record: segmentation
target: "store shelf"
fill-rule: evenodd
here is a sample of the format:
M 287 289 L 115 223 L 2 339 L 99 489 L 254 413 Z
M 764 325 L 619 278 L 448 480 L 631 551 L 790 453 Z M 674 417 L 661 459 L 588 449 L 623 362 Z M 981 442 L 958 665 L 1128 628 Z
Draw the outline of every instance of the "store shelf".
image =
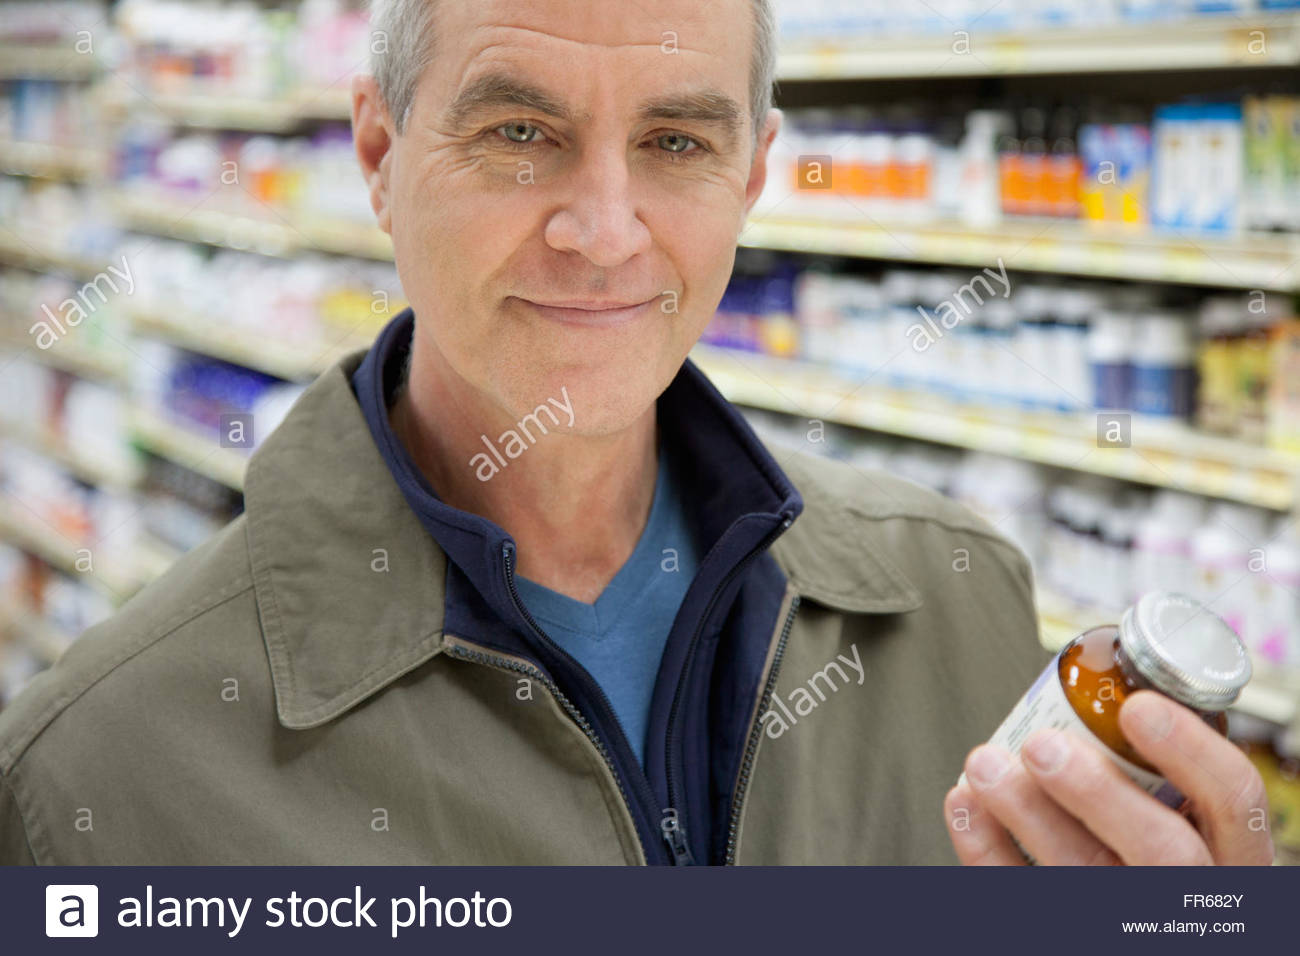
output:
M 26 357 L 45 365 L 83 378 L 111 382 L 124 382 L 126 375 L 126 363 L 106 356 L 100 351 L 80 345 L 75 335 L 65 337 L 46 349 L 42 349 L 35 345 L 35 339 L 18 331 L 22 327 L 15 316 L 0 313 L 0 350 L 10 350 L 22 353 Z
M 315 251 L 390 261 L 393 255 L 391 241 L 373 225 L 310 218 L 299 220 L 269 214 L 262 218 L 186 205 L 182 202 L 138 195 L 118 191 L 111 196 L 112 207 L 126 228 L 183 240 L 282 257 L 291 257 L 305 251 Z
M 244 475 L 249 457 L 240 449 L 219 446 L 216 436 L 202 433 L 193 427 L 169 420 L 154 411 L 137 407 L 132 413 L 132 432 L 135 439 L 146 450 L 206 476 L 233 489 L 242 491 Z
M 300 218 L 295 220 L 294 225 L 305 247 L 313 250 L 382 261 L 393 261 L 394 255 L 391 238 L 376 226 L 317 218 Z
M 95 74 L 97 67 L 96 56 L 76 51 L 74 38 L 70 37 L 59 43 L 21 43 L 9 41 L 0 44 L 0 80 L 15 79 L 41 79 L 75 81 L 88 79 Z
M 57 179 L 78 180 L 90 178 L 104 169 L 104 155 L 100 151 L 84 147 L 74 147 L 35 142 L 29 142 L 0 139 L 0 173 Z
M 1255 658 L 1252 678 L 1234 705 L 1237 710 L 1282 726 L 1291 726 L 1300 720 L 1300 671 L 1283 672 Z M 1037 597 L 1040 620 L 1040 638 L 1044 647 L 1054 653 L 1083 631 L 1099 625 L 1118 623 L 1120 612 L 1081 605 L 1049 590 L 1040 588 Z
M 72 255 L 52 247 L 43 241 L 32 239 L 19 239 L 16 235 L 0 229 L 0 263 L 12 265 L 35 271 L 50 271 L 61 272 L 83 278 L 93 277 L 104 267 L 80 256 Z M 26 230 L 29 235 L 40 230 Z
M 347 353 L 370 344 L 362 338 L 347 338 L 332 344 L 323 342 L 294 344 L 275 342 L 268 337 L 240 331 L 201 316 L 189 316 L 173 312 L 162 314 L 133 310 L 129 313 L 134 332 L 141 336 L 161 339 L 179 347 L 291 381 L 308 381 L 318 375 Z
M 238 215 L 202 207 L 198 204 L 141 196 L 119 191 L 110 194 L 110 205 L 125 228 L 171 238 L 289 258 L 302 250 L 302 241 L 286 220 Z
M 14 441 L 53 461 L 79 479 L 91 485 L 125 489 L 135 486 L 143 475 L 139 462 L 110 462 L 71 447 L 60 438 L 42 430 L 0 422 L 0 437 Z
M 121 111 L 130 110 L 134 115 L 144 112 L 159 114 L 170 122 L 187 127 L 240 130 L 255 132 L 290 132 L 300 123 L 290 103 L 263 98 L 250 98 L 193 94 L 170 94 L 151 92 L 146 95 L 130 95 L 112 99 L 110 106 Z
M 740 236 L 742 245 L 788 251 L 992 268 L 1001 259 L 1007 269 L 1061 273 L 1132 281 L 1138 279 L 1233 288 L 1300 291 L 1300 235 L 1266 235 L 1236 238 L 1165 236 L 1143 232 L 1124 233 L 1067 220 L 1014 220 L 983 229 L 956 224 L 880 224 L 845 199 L 841 210 L 853 221 L 821 221 L 754 214 Z
M 303 121 L 318 120 L 327 120 L 343 122 L 351 122 L 351 98 L 350 81 L 342 81 L 331 87 L 318 90 L 306 90 L 298 92 L 293 99 L 294 111 Z
M 960 24 L 928 36 L 893 37 L 865 44 L 805 43 L 783 50 L 778 59 L 778 78 L 783 81 L 915 78 L 1265 68 L 1300 65 L 1300 16 L 1245 14 L 1237 16 L 1209 17 L 1173 22 L 1144 23 L 1100 29 L 1063 29 L 1013 33 L 986 32 L 976 20 L 960 37 Z
M 1009 457 L 1285 511 L 1295 508 L 1300 477 L 1300 459 L 1253 445 L 1205 435 L 1184 427 L 1134 419 L 1131 448 L 1100 448 L 1096 442 L 1096 421 L 1094 416 L 985 410 L 958 404 L 930 394 L 860 383 L 814 364 L 698 345 L 691 356 L 730 401 L 740 404 Z
M 95 560 L 96 570 L 87 572 L 78 567 L 79 550 L 86 549 L 91 545 L 72 541 L 26 510 L 12 503 L 11 497 L 0 492 L 0 539 L 34 555 L 63 572 L 86 581 L 114 600 L 121 601 L 137 590 L 143 582 L 138 570 L 106 567 L 102 560 Z
M 350 122 L 351 99 L 349 90 L 344 86 L 324 90 L 304 91 L 282 98 L 236 96 L 199 92 L 168 93 L 151 91 L 143 93 L 133 89 L 120 89 L 106 99 L 107 105 L 117 111 L 152 112 L 177 125 L 198 128 L 274 133 L 289 133 L 308 123 L 324 121 Z

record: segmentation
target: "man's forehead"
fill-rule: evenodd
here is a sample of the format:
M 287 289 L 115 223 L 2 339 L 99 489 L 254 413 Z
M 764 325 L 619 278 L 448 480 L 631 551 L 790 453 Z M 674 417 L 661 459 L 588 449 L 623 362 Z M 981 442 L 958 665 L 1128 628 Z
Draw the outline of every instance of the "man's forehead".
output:
M 580 67 L 583 58 L 608 70 L 612 61 L 626 67 L 624 81 L 632 81 L 635 73 L 654 87 L 654 81 L 677 74 L 708 75 L 716 86 L 747 88 L 753 48 L 742 39 L 752 31 L 752 0 L 689 0 L 517 0 L 428 0 L 434 3 L 433 43 L 435 60 L 444 64 L 462 87 L 492 66 L 548 68 Z M 750 22 L 736 24 L 736 10 Z
M 727 39 L 734 48 L 739 31 L 752 21 L 752 0 L 618 0 L 428 0 L 434 3 L 435 35 L 445 35 L 454 45 L 473 41 L 468 34 L 494 31 L 492 42 L 510 42 L 509 33 L 517 32 L 516 43 L 553 41 L 604 46 L 662 46 L 669 38 L 687 50 L 722 52 L 718 40 Z
M 513 106 L 578 126 L 593 120 L 590 94 L 583 84 L 615 82 L 615 96 L 634 121 L 693 121 L 711 126 L 725 140 L 739 142 L 748 110 L 749 44 L 734 42 L 752 28 L 752 0 L 653 0 L 435 0 L 434 57 L 444 68 L 438 109 L 447 128 L 467 128 L 477 116 Z M 737 30 L 736 16 L 751 18 Z M 583 71 L 584 52 L 593 59 Z

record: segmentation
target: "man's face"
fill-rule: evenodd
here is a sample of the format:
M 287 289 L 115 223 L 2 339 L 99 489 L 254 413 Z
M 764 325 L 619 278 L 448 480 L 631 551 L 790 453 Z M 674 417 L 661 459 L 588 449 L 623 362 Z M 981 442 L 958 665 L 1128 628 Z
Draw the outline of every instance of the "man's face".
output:
M 768 130 L 755 155 L 748 95 L 753 38 L 751 0 L 658 0 L 654 3 L 558 0 L 437 0 L 433 62 L 420 80 L 404 132 L 394 141 L 387 171 L 387 203 L 401 281 L 429 342 L 455 377 L 513 418 L 567 391 L 574 413 L 574 431 L 594 435 L 625 428 L 648 410 L 707 325 L 731 274 L 738 231 L 763 186 Z M 523 102 L 505 90 L 531 89 L 542 97 Z M 617 312 L 580 310 L 627 304 L 637 307 Z

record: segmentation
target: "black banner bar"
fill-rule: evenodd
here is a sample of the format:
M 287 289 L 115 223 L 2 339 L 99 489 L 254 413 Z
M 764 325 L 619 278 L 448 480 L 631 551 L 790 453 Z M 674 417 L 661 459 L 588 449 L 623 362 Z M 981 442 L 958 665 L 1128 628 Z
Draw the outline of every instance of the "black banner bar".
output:
M 517 954 L 525 948 L 625 954 L 741 953 L 869 952 L 879 947 L 996 947 L 997 952 L 1296 952 L 1300 938 L 1300 868 L 945 869 L 941 868 L 448 868 L 74 867 L 70 868 L 0 868 L 0 952 L 229 953 L 280 953 L 285 945 L 308 945 L 314 955 L 368 951 Z

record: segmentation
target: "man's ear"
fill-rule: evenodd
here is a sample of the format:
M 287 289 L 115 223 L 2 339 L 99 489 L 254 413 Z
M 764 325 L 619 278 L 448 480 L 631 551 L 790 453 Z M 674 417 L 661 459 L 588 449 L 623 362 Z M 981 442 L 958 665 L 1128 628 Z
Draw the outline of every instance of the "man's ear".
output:
M 744 216 L 748 216 L 753 206 L 763 191 L 767 175 L 767 159 L 770 148 L 782 125 L 783 119 L 782 111 L 773 107 L 768 112 L 753 155 L 749 177 L 746 188 L 746 196 Z
M 389 176 L 396 133 L 374 77 L 367 75 L 358 75 L 353 78 L 351 87 L 352 105 L 352 123 L 354 147 L 369 192 L 370 202 L 380 228 L 383 232 L 391 234 L 391 213 L 389 187 Z

